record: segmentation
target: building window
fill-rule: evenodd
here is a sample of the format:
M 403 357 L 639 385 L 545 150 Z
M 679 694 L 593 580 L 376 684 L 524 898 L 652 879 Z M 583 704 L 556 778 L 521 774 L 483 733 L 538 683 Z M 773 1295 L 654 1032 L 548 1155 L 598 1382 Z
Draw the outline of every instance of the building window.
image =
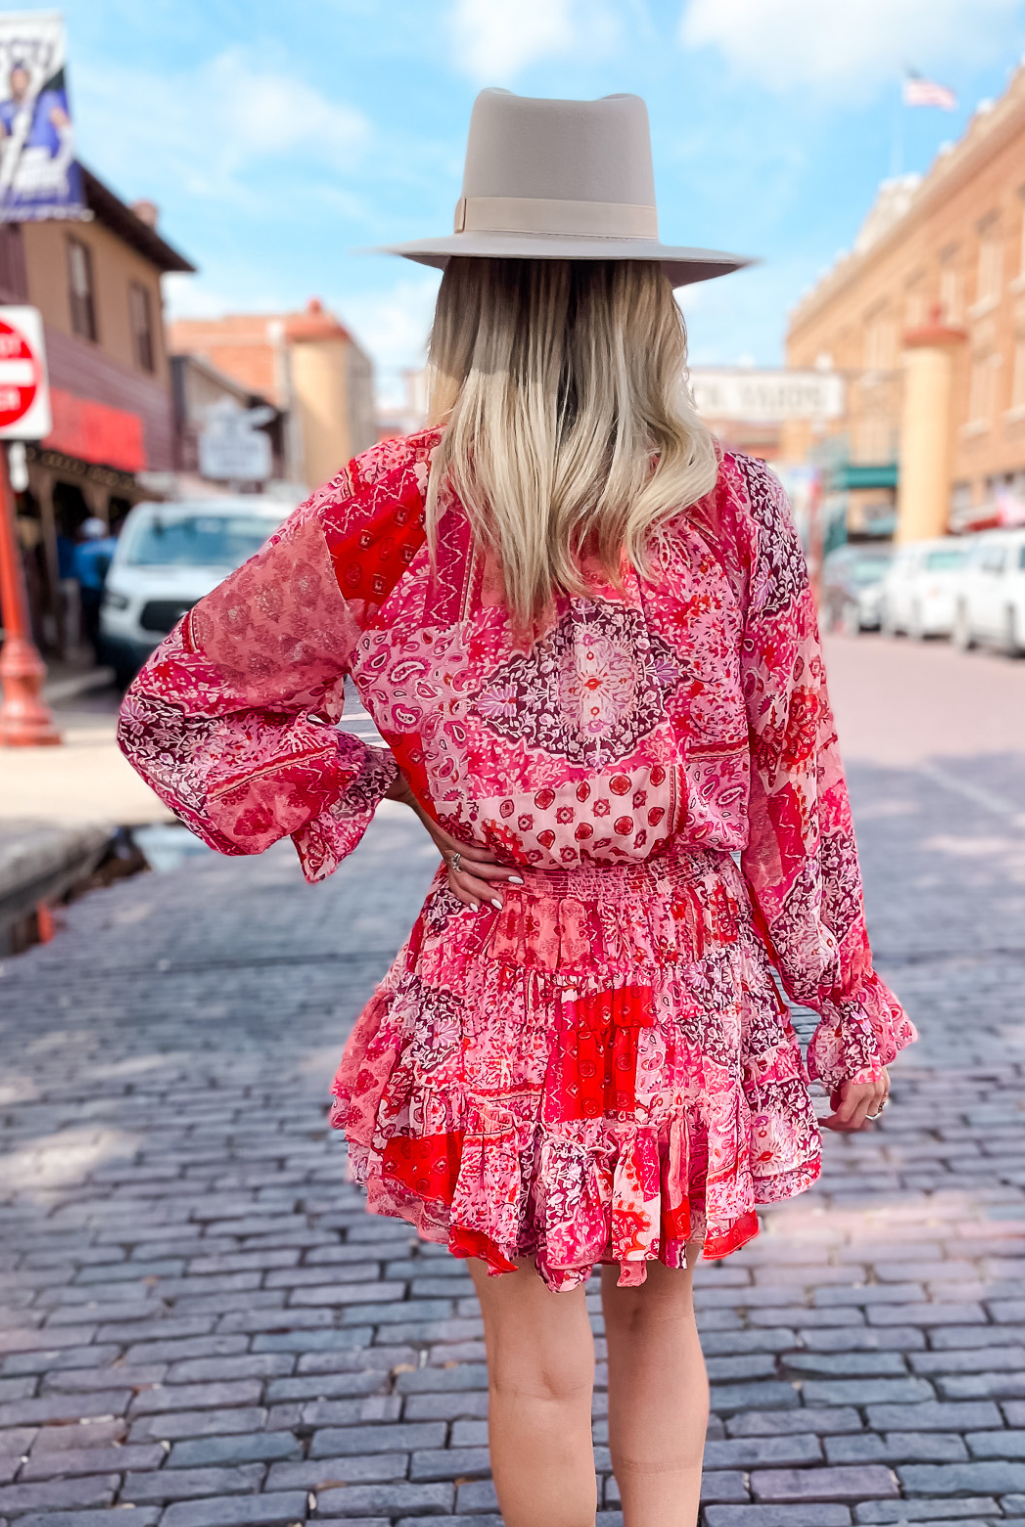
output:
M 1025 335 L 1020 334 L 1015 338 L 1013 368 L 1011 409 L 1017 414 L 1025 414 Z
M 72 330 L 76 335 L 93 342 L 98 339 L 91 249 L 77 238 L 69 237 L 67 243 L 68 279 Z
M 992 422 L 996 395 L 997 370 L 1000 356 L 990 353 L 973 360 L 970 378 L 969 409 L 968 429 L 975 432 L 988 428 Z
M 963 283 L 960 269 L 952 262 L 943 264 L 940 280 L 940 300 L 945 323 L 956 325 L 962 321 L 964 314 L 964 306 Z
M 954 484 L 951 496 L 951 521 L 955 527 L 963 523 L 970 517 L 972 506 L 971 483 L 962 481 Z
M 988 222 L 980 232 L 976 286 L 976 306 L 991 306 L 999 300 L 1003 276 L 1003 243 L 998 226 L 993 222 Z
M 923 326 L 928 316 L 926 297 L 922 275 L 917 273 L 907 284 L 905 299 L 905 327 L 912 330 Z
M 895 360 L 895 328 L 892 316 L 886 311 L 871 314 L 866 321 L 864 339 L 864 367 L 869 370 L 888 370 L 893 367 Z
M 852 458 L 859 464 L 877 464 L 890 462 L 895 456 L 892 421 L 886 413 L 870 412 L 863 415 L 855 421 Z
M 129 287 L 129 309 L 134 357 L 137 367 L 151 373 L 155 371 L 155 349 L 151 299 L 149 289 L 136 282 L 130 282 Z

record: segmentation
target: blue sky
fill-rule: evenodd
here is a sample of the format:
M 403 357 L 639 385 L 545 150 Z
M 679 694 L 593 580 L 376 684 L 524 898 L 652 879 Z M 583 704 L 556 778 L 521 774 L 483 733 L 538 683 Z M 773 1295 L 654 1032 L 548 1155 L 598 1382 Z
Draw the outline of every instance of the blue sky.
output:
M 145 0 L 66 0 L 70 86 L 82 157 L 126 199 L 148 196 L 161 206 L 162 231 L 201 267 L 196 278 L 171 278 L 170 311 L 183 316 L 298 307 L 316 293 L 351 325 L 376 358 L 382 391 L 394 394 L 399 368 L 418 363 L 438 278 L 411 262 L 351 255 L 353 247 L 448 231 L 459 186 L 467 120 L 476 89 L 491 83 L 529 94 L 587 98 L 622 90 L 642 93 L 650 107 L 662 239 L 744 251 L 762 257 L 760 267 L 682 293 L 694 363 L 779 362 L 788 308 L 853 236 L 891 162 L 901 73 L 908 64 L 957 89 L 958 111 L 904 110 L 904 169 L 926 170 L 942 140 L 959 137 L 981 98 L 999 96 L 1025 48 L 1023 0 L 435 0 Z

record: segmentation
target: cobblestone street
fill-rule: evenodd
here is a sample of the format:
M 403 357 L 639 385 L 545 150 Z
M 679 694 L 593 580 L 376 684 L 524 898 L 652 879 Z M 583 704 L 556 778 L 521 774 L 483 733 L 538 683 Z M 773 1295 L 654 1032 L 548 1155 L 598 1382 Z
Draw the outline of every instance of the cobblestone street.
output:
M 129 879 L 71 905 L 56 941 L 3 963 L 0 989 L 0 1527 L 283 1527 L 311 1520 L 384 1527 L 431 1518 L 437 1527 L 498 1527 L 486 1451 L 486 1379 L 480 1321 L 465 1265 L 395 1221 L 367 1218 L 325 1117 L 327 1090 L 347 1028 L 413 920 L 436 857 L 411 816 L 387 806 L 356 856 L 325 886 L 306 887 L 287 844 L 256 861 L 197 854 L 178 870 Z M 1025 667 L 989 654 L 869 639 L 832 644 L 833 688 L 857 816 L 877 963 L 918 1022 L 923 1040 L 895 1066 L 894 1102 L 881 1123 L 861 1136 L 827 1138 L 825 1176 L 813 1193 L 765 1214 L 763 1234 L 736 1255 L 698 1270 L 699 1319 L 714 1390 L 704 1489 L 704 1527 L 848 1527 L 852 1524 L 1025 1525 Z M 621 1521 L 605 1448 L 605 1395 L 600 1367 L 594 1421 L 603 1527 Z

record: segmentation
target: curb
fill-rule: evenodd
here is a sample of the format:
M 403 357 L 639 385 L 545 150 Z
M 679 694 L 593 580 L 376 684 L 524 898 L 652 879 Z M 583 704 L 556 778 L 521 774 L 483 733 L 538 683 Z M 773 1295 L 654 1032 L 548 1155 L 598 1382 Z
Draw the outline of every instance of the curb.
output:
M 113 668 L 104 666 L 89 669 L 79 674 L 44 684 L 41 698 L 48 703 L 60 703 L 91 691 L 106 688 L 116 682 Z
M 5 822 L 0 829 L 0 954 L 8 952 L 9 938 L 12 927 L 41 902 L 57 899 L 93 870 L 114 836 L 114 828 L 100 825 L 57 826 L 40 822 Z

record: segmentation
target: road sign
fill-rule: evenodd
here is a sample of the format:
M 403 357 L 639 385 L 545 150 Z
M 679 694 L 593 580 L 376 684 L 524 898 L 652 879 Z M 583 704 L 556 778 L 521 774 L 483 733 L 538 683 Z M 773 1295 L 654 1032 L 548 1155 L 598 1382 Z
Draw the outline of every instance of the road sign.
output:
M 243 408 L 231 398 L 227 397 L 205 409 L 205 427 L 198 436 L 198 456 L 201 475 L 214 481 L 262 482 L 270 478 L 272 467 L 271 438 L 259 427 L 273 420 L 276 411 L 269 407 Z
M 833 373 L 797 370 L 744 368 L 728 369 L 695 367 L 690 370 L 690 383 L 698 412 L 707 420 L 732 420 L 748 423 L 777 424 L 793 419 L 832 419 L 841 416 L 844 406 L 844 385 L 841 377 Z
M 51 432 L 52 424 L 46 368 L 42 317 L 37 309 L 27 306 L 0 306 L 0 439 L 40 440 Z

